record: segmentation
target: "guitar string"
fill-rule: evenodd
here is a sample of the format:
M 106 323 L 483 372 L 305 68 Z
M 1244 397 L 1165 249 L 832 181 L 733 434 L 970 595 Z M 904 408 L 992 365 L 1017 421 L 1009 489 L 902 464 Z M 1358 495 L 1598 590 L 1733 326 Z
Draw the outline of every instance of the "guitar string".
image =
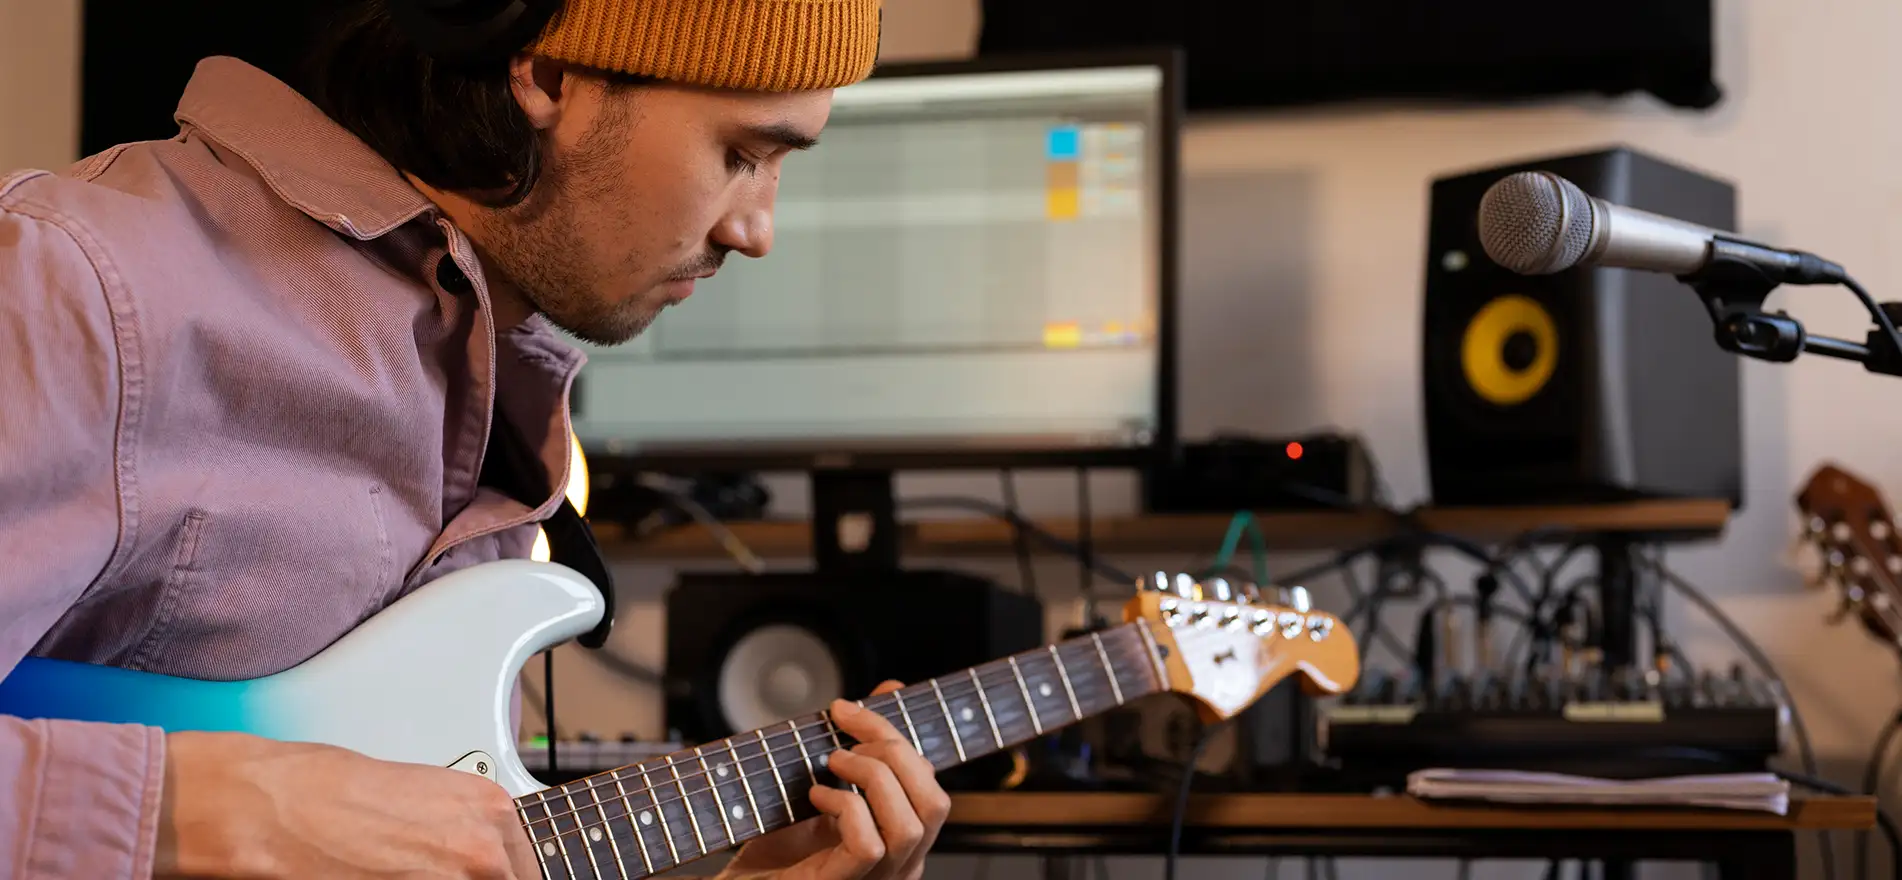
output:
M 779 764 L 771 759 L 770 754 L 784 752 L 790 749 L 796 749 L 802 746 L 813 743 L 826 744 L 830 739 L 830 733 L 837 728 L 827 729 L 830 722 L 829 718 L 822 717 L 815 721 L 806 723 L 800 726 L 802 734 L 793 744 L 774 747 L 769 751 L 763 750 L 751 757 L 767 757 L 777 769 L 797 769 L 804 766 L 804 761 L 785 764 Z M 581 789 L 569 790 L 561 790 L 556 786 L 526 797 L 530 798 L 559 791 L 559 794 L 551 795 L 564 797 L 586 793 L 598 803 L 602 803 L 599 798 L 594 796 L 593 792 L 612 784 L 612 779 L 604 781 L 596 781 Z M 687 797 L 680 797 L 670 798 L 664 801 L 652 795 L 653 790 L 672 787 L 673 780 L 671 777 L 661 783 L 629 791 L 629 795 L 646 794 L 655 805 L 685 802 Z M 547 800 L 538 800 L 526 804 L 530 806 L 540 806 L 551 815 L 533 820 L 528 827 L 532 829 L 534 824 L 542 822 L 548 822 L 552 824 L 555 819 L 564 818 L 582 813 L 585 808 L 579 808 L 557 813 L 547 808 Z M 1187 631 L 1195 638 L 1200 639 L 1206 637 L 1220 637 L 1232 634 L 1221 629 L 1209 628 L 1193 628 Z M 803 731 L 820 728 L 820 737 L 810 740 L 803 738 Z M 696 771 L 691 773 L 681 775 L 681 781 L 706 776 L 705 772 Z M 642 766 L 638 764 L 605 772 L 600 776 L 611 776 L 625 770 Z M 595 826 L 578 826 L 575 831 L 562 831 L 557 829 L 555 836 L 559 836 L 575 833 L 586 828 Z M 1011 721 L 1016 720 L 1017 716 L 999 716 L 1000 724 L 1007 724 Z M 975 688 L 958 691 L 960 696 L 976 692 Z M 785 736 L 790 731 L 768 734 L 769 739 L 776 736 Z M 899 718 L 888 718 L 896 727 L 901 723 Z M 689 794 L 703 793 L 711 790 L 710 787 L 697 790 Z M 1177 634 L 1178 647 L 1185 647 L 1182 643 L 1181 633 Z M 1005 684 L 1015 684 L 1016 680 L 1013 675 Z M 1060 726 L 1065 726 L 1083 719 L 1075 719 Z M 1144 665 L 1148 665 L 1151 661 L 1145 656 Z M 685 760 L 698 760 L 697 757 L 689 756 Z M 608 801 L 624 799 L 618 796 Z M 742 775 L 746 776 L 746 772 L 742 766 Z M 990 690 L 990 685 L 986 684 L 986 691 Z M 702 755 L 707 747 L 702 746 Z M 687 750 L 678 754 L 687 755 Z M 965 676 L 956 676 L 960 678 L 969 678 Z M 1148 655 L 1145 648 L 1143 654 Z M 764 728 L 761 730 L 769 730 L 772 728 Z
M 953 682 L 948 686 L 941 685 L 940 689 L 948 699 L 976 694 L 978 689 L 970 683 L 969 672 L 976 671 L 986 693 L 997 683 L 984 680 L 984 676 L 994 674 L 1002 676 L 1002 683 L 1006 686 L 1017 684 L 1017 674 L 1005 668 L 992 669 L 986 668 L 1008 662 L 1007 657 L 966 671 L 938 677 L 939 682 L 950 678 Z M 768 738 L 785 736 L 796 731 L 801 736 L 791 744 L 775 747 L 771 750 L 776 752 L 816 742 L 823 743 L 836 728 L 828 716 L 822 715 L 812 721 L 806 722 L 788 730 L 768 733 Z M 1146 646 L 1140 643 L 1110 645 L 1109 640 L 1104 640 L 1105 653 L 1116 653 L 1120 661 L 1123 653 L 1134 652 L 1140 655 L 1141 661 L 1134 665 L 1146 669 L 1145 676 L 1153 677 L 1153 661 Z M 878 713 L 895 726 L 903 727 L 902 712 L 895 716 L 886 716 L 886 712 L 897 707 L 897 701 L 888 693 L 863 701 L 859 704 Z M 571 794 L 588 793 L 614 784 L 614 775 L 642 766 L 646 761 L 602 772 L 596 776 L 611 778 L 590 781 L 588 786 L 565 793 Z M 1196 637 L 1230 635 L 1229 631 L 1219 628 L 1192 627 L 1187 632 Z M 1088 650 L 1091 656 L 1075 660 L 1081 667 L 1093 669 L 1092 675 L 1102 668 L 1094 654 L 1094 645 L 1089 645 Z M 905 688 L 898 692 L 903 694 L 917 687 L 921 692 L 907 695 L 915 699 L 929 698 L 934 703 L 937 697 L 926 688 L 927 682 Z M 1108 631 L 1112 638 L 1122 636 L 1125 640 L 1140 634 L 1133 626 L 1123 625 Z M 645 794 L 655 789 L 671 787 L 672 778 L 660 784 L 629 790 L 628 794 Z M 1049 657 L 1048 648 L 1022 652 L 1028 659 L 1040 661 Z M 1081 639 L 1073 639 L 1057 645 L 1059 651 L 1065 648 L 1079 648 L 1089 643 Z M 704 771 L 693 771 L 681 776 L 682 780 L 692 779 L 706 775 Z M 803 739 L 804 734 L 815 729 L 819 730 L 821 735 L 819 740 Z M 698 756 L 689 754 L 690 749 L 671 754 L 686 756 L 684 760 L 698 760 Z M 525 796 L 519 800 L 527 800 L 559 787 L 551 787 L 543 791 Z M 1277 614 L 1288 609 L 1269 606 L 1261 609 Z M 1061 668 L 1053 661 L 1049 667 L 1063 673 L 1067 666 Z M 718 749 L 715 744 L 710 743 L 700 747 L 703 754 L 709 746 Z M 526 804 L 533 807 L 542 804 L 539 799 Z M 756 732 L 750 731 L 730 738 L 744 737 Z M 671 755 L 647 759 L 650 761 L 663 760 Z M 558 816 L 572 815 L 575 811 L 569 811 Z M 771 731 L 774 727 L 766 727 L 762 731 Z M 1179 644 L 1182 639 L 1178 633 Z M 1309 616 L 1304 614 L 1304 620 Z M 910 733 L 908 729 L 902 732 Z
M 970 682 L 970 672 L 976 671 L 980 681 L 987 692 L 994 687 L 1015 685 L 1017 677 L 1006 668 L 988 669 L 990 663 L 967 671 L 939 677 L 938 681 L 953 679 L 949 685 L 940 685 L 940 690 L 948 700 L 956 699 L 975 694 L 978 688 Z M 774 728 L 788 723 L 784 721 L 760 730 L 767 731 L 768 738 L 785 736 L 796 731 L 801 735 L 816 729 L 820 731 L 822 740 L 833 730 L 829 716 L 821 715 L 814 720 L 801 723 L 795 728 L 775 731 Z M 902 713 L 887 717 L 886 712 L 897 707 L 897 703 L 889 693 L 879 695 L 862 702 L 865 707 L 876 711 L 896 726 L 902 726 Z M 1146 668 L 1152 668 L 1153 661 L 1149 659 L 1147 648 L 1138 643 L 1112 645 L 1105 640 L 1105 653 L 1115 654 L 1119 661 L 1126 659 L 1122 655 L 1128 653 L 1141 653 L 1140 665 Z M 914 699 L 928 699 L 931 703 L 936 703 L 936 696 L 927 687 L 929 681 L 901 689 L 900 694 L 916 688 L 921 692 L 907 695 Z M 660 761 L 672 756 L 686 756 L 684 760 L 698 760 L 689 754 L 692 750 L 684 749 L 669 755 L 651 758 L 647 761 Z M 576 789 L 576 794 L 613 784 L 613 779 L 594 781 L 585 789 Z M 646 761 L 603 772 L 598 776 L 606 776 L 642 766 Z M 650 789 L 669 787 L 671 782 L 670 778 L 667 782 L 641 789 L 633 789 L 628 793 L 635 794 L 644 793 Z M 1096 670 L 1101 670 L 1101 665 L 1094 653 L 1094 646 L 1090 646 L 1091 655 L 1088 659 L 1089 665 Z M 775 751 L 793 748 L 815 741 L 802 739 L 791 744 L 776 747 Z M 693 771 L 680 778 L 689 779 L 704 775 L 704 771 Z M 1046 649 L 1031 652 L 1038 656 L 1049 657 Z M 711 747 L 718 749 L 713 742 L 701 746 L 702 753 Z M 726 739 L 751 736 L 755 732 L 750 731 Z M 998 676 L 1000 681 L 986 680 L 985 676 Z M 523 797 L 532 799 L 541 792 Z M 1058 669 L 1053 662 L 1050 669 Z M 1060 650 L 1070 643 L 1058 646 Z M 1006 661 L 1000 660 L 993 663 L 1002 663 Z M 530 802 L 531 806 L 538 802 Z
M 576 808 L 535 822 L 578 816 L 575 828 L 552 827 L 555 833 L 535 841 L 538 846 L 558 838 L 586 837 L 586 831 L 604 826 L 615 841 L 627 840 L 631 846 L 647 846 L 650 838 L 634 826 L 638 816 L 648 812 L 648 805 L 612 797 L 592 802 L 576 801 Z M 766 771 L 745 769 L 745 763 L 766 756 L 761 752 L 740 757 L 743 779 L 766 781 L 757 792 L 755 825 L 771 822 L 773 828 L 761 829 L 746 824 L 724 841 L 716 837 L 718 827 L 709 832 L 703 855 L 783 827 L 780 812 L 790 804 L 798 808 L 801 802 L 791 799 L 798 786 L 781 787 Z M 706 809 L 713 784 L 736 787 L 724 782 L 711 784 L 708 788 L 691 789 L 684 796 L 653 800 L 653 810 L 659 810 L 669 804 L 687 802 L 683 809 Z M 700 850 L 699 843 L 682 827 L 679 834 L 664 834 L 671 844 L 668 851 Z M 801 771 L 807 766 L 802 760 L 796 759 L 785 764 L 775 764 L 781 770 Z M 804 742 L 820 746 L 831 743 L 830 736 L 823 734 Z M 551 790 L 554 801 L 571 801 L 568 793 Z M 592 810 L 601 817 L 593 821 L 585 814 Z M 619 812 L 610 812 L 606 807 L 619 803 Z M 788 745 L 778 749 L 783 753 L 792 750 Z M 663 783 L 654 788 L 672 787 Z
M 627 826 L 626 836 L 633 845 L 640 847 L 642 852 L 646 854 L 646 839 L 634 824 L 633 813 L 624 811 L 620 816 L 608 816 L 597 799 L 594 809 L 603 817 L 602 821 L 584 824 L 577 820 L 577 827 L 571 831 L 562 831 L 557 827 L 550 840 L 535 841 L 538 845 L 538 855 L 549 855 L 541 847 L 572 834 L 578 838 L 579 847 L 592 853 L 585 831 L 606 826 L 606 835 L 612 842 L 618 842 L 624 833 L 616 830 L 612 822 L 617 818 L 624 819 Z M 739 844 L 744 840 L 750 840 L 771 832 L 757 828 L 751 832 L 742 829 L 740 833 L 729 834 L 729 839 L 714 848 L 702 843 L 697 847 L 702 851 L 691 858 L 696 860 L 719 849 L 728 849 Z M 1177 633 L 1177 648 L 1189 649 L 1197 646 L 1187 643 L 1201 640 L 1203 636 L 1217 636 L 1226 634 L 1220 630 L 1192 629 L 1187 632 L 1193 639 L 1184 639 L 1182 633 Z M 670 852 L 674 854 L 675 862 L 668 868 L 675 868 L 685 864 L 690 860 L 678 859 L 679 844 L 686 843 L 685 837 L 667 840 Z M 615 866 L 618 872 L 627 877 L 627 867 L 625 860 L 619 860 Z M 572 874 L 576 866 L 571 864 L 563 864 L 561 868 Z M 572 863 L 574 857 L 563 848 L 563 857 Z M 587 808 L 581 808 L 562 815 L 579 815 Z M 771 806 L 784 807 L 788 804 L 783 799 Z M 668 801 L 673 802 L 684 801 L 688 798 L 685 796 Z M 689 801 L 683 809 L 691 811 L 693 806 Z M 651 875 L 655 869 L 649 868 L 643 876 Z M 756 817 L 756 824 L 763 824 L 764 819 Z M 775 830 L 781 827 L 775 817 Z M 651 863 L 651 859 L 644 858 L 644 863 Z M 794 764 L 789 766 L 795 768 L 802 765 Z M 601 840 L 593 840 L 596 845 Z M 668 839 L 675 836 L 668 834 Z
M 606 836 L 614 841 L 620 841 L 622 833 L 615 829 L 613 822 L 616 818 L 625 819 L 628 827 L 628 839 L 645 853 L 646 838 L 641 835 L 638 827 L 633 824 L 633 814 L 625 811 L 619 816 L 608 816 L 598 800 L 593 808 L 604 817 L 601 822 L 580 824 L 573 831 L 563 831 L 557 830 L 550 840 L 535 842 L 540 846 L 552 841 L 572 834 L 584 839 L 579 841 L 580 848 L 586 849 L 590 846 L 585 837 L 585 831 L 606 826 Z M 732 834 L 728 840 L 716 847 L 700 846 L 701 852 L 691 858 L 696 860 L 719 849 L 727 849 L 739 844 L 744 840 L 750 840 L 771 832 L 755 828 L 752 832 L 742 829 L 741 833 Z M 684 836 L 666 841 L 669 845 L 670 852 L 675 853 L 676 861 L 669 868 L 680 867 L 690 860 L 678 860 L 679 847 L 676 845 L 688 842 Z M 1198 641 L 1204 636 L 1217 636 L 1226 634 L 1222 630 L 1192 629 L 1188 633 Z M 1190 640 L 1182 638 L 1182 633 L 1177 633 L 1177 648 L 1188 649 L 1196 646 L 1185 643 Z M 627 865 L 623 862 L 616 865 L 618 871 L 626 876 Z M 586 808 L 582 808 L 561 815 L 577 815 L 583 812 Z M 787 802 L 783 799 L 770 806 L 785 807 Z M 687 797 L 671 799 L 667 802 L 679 802 L 687 799 Z M 572 861 L 573 857 L 564 850 L 564 857 Z M 573 865 L 561 866 L 572 873 Z M 786 765 L 794 769 L 802 765 L 800 764 Z M 684 809 L 691 810 L 692 806 L 690 802 Z M 704 793 L 708 789 L 703 789 L 693 794 Z M 779 830 L 778 822 L 775 818 L 776 827 L 772 830 Z M 667 837 L 674 838 L 670 833 Z M 594 840 L 597 844 L 602 841 Z M 538 853 L 543 852 L 538 848 Z
M 611 834 L 613 830 L 611 823 L 615 818 L 624 818 L 632 816 L 632 813 L 624 812 L 619 816 L 611 817 L 606 816 L 605 811 L 601 810 L 599 806 L 602 802 L 596 797 L 596 804 L 590 806 L 604 816 L 603 821 L 581 825 L 581 820 L 577 820 L 577 827 L 572 830 L 561 830 L 558 826 L 552 826 L 554 820 L 560 818 L 579 815 L 589 808 L 578 808 L 557 814 L 551 812 L 550 816 L 534 820 L 529 826 L 530 830 L 535 823 L 550 822 L 551 826 L 555 828 L 555 832 L 549 839 L 559 838 L 572 834 L 578 835 L 591 828 L 606 826 Z M 1218 628 L 1197 628 L 1188 629 L 1189 634 L 1196 639 L 1229 636 L 1234 634 Z M 662 801 L 650 795 L 650 800 L 656 804 L 656 809 L 661 804 L 688 802 L 684 809 L 692 810 L 692 804 L 688 799 L 693 794 L 707 793 L 711 788 L 690 792 L 685 796 L 672 798 Z M 603 785 L 593 784 L 585 789 L 568 792 L 564 791 L 559 795 L 564 797 L 583 792 L 591 793 Z M 797 769 L 804 766 L 803 762 L 780 765 L 774 762 L 779 769 Z M 1178 648 L 1186 648 L 1191 647 L 1183 644 L 1182 632 L 1177 632 L 1177 638 Z M 829 722 L 823 719 L 818 722 L 809 722 L 805 727 L 821 726 Z M 667 787 L 665 783 L 661 785 L 651 786 L 647 789 L 647 793 L 658 788 Z M 829 736 L 823 733 L 817 741 L 822 743 L 829 740 Z M 1071 721 L 1057 727 L 1064 727 L 1083 719 L 1074 719 Z M 746 777 L 747 773 L 742 765 L 742 776 Z M 765 756 L 767 752 L 762 752 L 754 757 Z M 539 804 L 546 810 L 546 802 L 544 801 Z M 690 775 L 699 776 L 705 776 L 703 772 Z M 790 747 L 782 746 L 775 750 L 783 750 Z M 728 846 L 739 841 L 728 841 Z M 782 800 L 778 806 L 784 806 L 784 801 Z M 800 743 L 810 742 L 802 739 Z M 1010 683 L 1015 683 L 1014 677 Z M 547 791 L 557 791 L 552 788 Z M 683 779 L 689 777 L 683 775 Z M 667 782 L 672 783 L 671 778 Z M 1303 614 L 1304 619 L 1308 616 Z M 613 803 L 612 799 L 608 803 Z
M 764 757 L 770 760 L 774 757 L 785 755 L 804 746 L 829 745 L 838 727 L 828 718 L 823 716 L 813 721 L 805 722 L 793 728 L 776 731 L 772 727 L 764 728 L 769 745 L 768 749 L 741 756 L 738 761 Z M 645 761 L 612 769 L 576 782 L 588 781 L 588 785 L 581 788 L 571 789 L 555 786 L 519 799 L 527 806 L 538 806 L 547 803 L 538 796 L 545 794 L 549 797 L 561 797 L 579 794 L 588 794 L 592 796 L 595 791 L 605 788 L 616 787 L 615 799 L 622 799 L 650 793 L 656 790 L 674 787 L 671 775 L 662 782 L 637 788 L 626 789 L 626 795 L 621 794 L 619 790 L 626 785 L 615 787 L 615 779 L 598 777 L 615 777 L 625 771 L 634 770 L 645 765 Z M 679 756 L 675 763 L 696 762 L 703 756 L 713 761 L 725 749 L 716 743 L 703 744 L 696 755 L 691 749 L 647 760 L 654 761 Z M 967 675 L 957 675 L 958 682 L 948 687 L 941 685 L 940 689 L 948 701 L 976 694 L 977 688 L 971 684 Z M 1006 672 L 1004 680 L 996 682 L 984 681 L 986 692 L 994 688 L 1005 688 L 1016 685 L 1015 678 Z M 903 723 L 902 714 L 885 719 L 908 736 L 913 732 Z M 679 775 L 682 782 L 706 777 L 709 771 L 695 770 Z M 1103 689 L 1107 687 L 1107 679 L 1103 685 L 1084 684 L 1095 689 L 1087 692 L 1093 699 L 1109 693 Z M 576 809 L 532 820 L 536 822 L 550 821 L 580 812 Z M 804 761 L 796 761 L 784 764 L 773 761 L 776 769 L 798 768 L 804 766 Z M 738 741 L 757 732 L 747 732 L 718 742 L 734 741 L 736 747 L 745 744 Z M 796 732 L 799 736 L 792 742 L 773 745 L 772 741 Z M 1007 725 L 1018 718 L 1015 714 L 1007 716 L 999 713 L 999 723 Z M 885 715 L 885 708 L 897 708 L 894 700 L 889 707 L 873 707 L 869 703 L 866 707 Z M 935 696 L 927 690 L 919 696 L 928 698 L 935 704 Z M 682 798 L 674 798 L 657 803 L 678 803 Z M 818 736 L 809 738 L 807 734 L 817 731 Z M 704 788 L 694 793 L 709 791 Z

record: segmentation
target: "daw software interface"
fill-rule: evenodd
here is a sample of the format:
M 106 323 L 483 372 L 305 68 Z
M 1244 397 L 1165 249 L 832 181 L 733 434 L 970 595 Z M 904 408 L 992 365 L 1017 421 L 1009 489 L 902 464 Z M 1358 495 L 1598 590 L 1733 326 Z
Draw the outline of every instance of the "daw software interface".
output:
M 820 146 L 784 162 L 772 254 L 760 261 L 732 254 L 721 272 L 626 346 L 592 347 L 576 395 L 575 429 L 585 446 L 619 454 L 786 447 L 843 449 L 1112 448 L 1146 445 L 1156 424 L 1161 230 L 1157 128 L 1164 123 L 1162 68 L 1133 66 L 877 77 L 839 91 Z

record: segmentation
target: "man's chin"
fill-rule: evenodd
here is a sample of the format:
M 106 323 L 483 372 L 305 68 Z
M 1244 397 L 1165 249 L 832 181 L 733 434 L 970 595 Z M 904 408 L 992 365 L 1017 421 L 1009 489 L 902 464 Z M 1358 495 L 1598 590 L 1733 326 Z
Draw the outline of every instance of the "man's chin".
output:
M 555 327 L 588 344 L 605 347 L 617 346 L 631 341 L 647 330 L 657 316 L 656 312 L 644 310 L 638 314 L 580 318 L 568 318 L 544 313 L 544 317 Z

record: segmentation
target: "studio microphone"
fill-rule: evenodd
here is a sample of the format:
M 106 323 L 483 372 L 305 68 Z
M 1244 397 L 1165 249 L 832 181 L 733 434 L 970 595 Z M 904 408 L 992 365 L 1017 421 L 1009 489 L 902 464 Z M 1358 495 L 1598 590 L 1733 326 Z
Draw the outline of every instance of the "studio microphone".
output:
M 1720 257 L 1729 265 L 1746 264 L 1775 284 L 1837 284 L 1848 278 L 1843 267 L 1807 252 L 1768 247 L 1717 230 L 1594 198 L 1567 179 L 1547 171 L 1522 171 L 1499 180 L 1482 195 L 1478 215 L 1478 232 L 1483 250 L 1500 266 L 1523 275 L 1553 274 L 1576 266 L 1622 268 L 1667 273 L 1684 279 L 1701 275 Z

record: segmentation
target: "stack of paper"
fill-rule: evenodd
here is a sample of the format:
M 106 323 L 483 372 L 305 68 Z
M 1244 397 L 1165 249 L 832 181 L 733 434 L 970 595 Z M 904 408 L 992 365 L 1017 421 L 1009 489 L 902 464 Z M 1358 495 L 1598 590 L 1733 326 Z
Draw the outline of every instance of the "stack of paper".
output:
M 1787 814 L 1790 785 L 1771 773 L 1754 773 L 1686 776 L 1635 780 L 1616 780 L 1551 773 L 1496 770 L 1429 769 L 1409 774 L 1408 793 L 1424 799 L 1480 800 L 1512 803 L 1593 806 L 1693 806 L 1769 812 L 1781 815 Z

